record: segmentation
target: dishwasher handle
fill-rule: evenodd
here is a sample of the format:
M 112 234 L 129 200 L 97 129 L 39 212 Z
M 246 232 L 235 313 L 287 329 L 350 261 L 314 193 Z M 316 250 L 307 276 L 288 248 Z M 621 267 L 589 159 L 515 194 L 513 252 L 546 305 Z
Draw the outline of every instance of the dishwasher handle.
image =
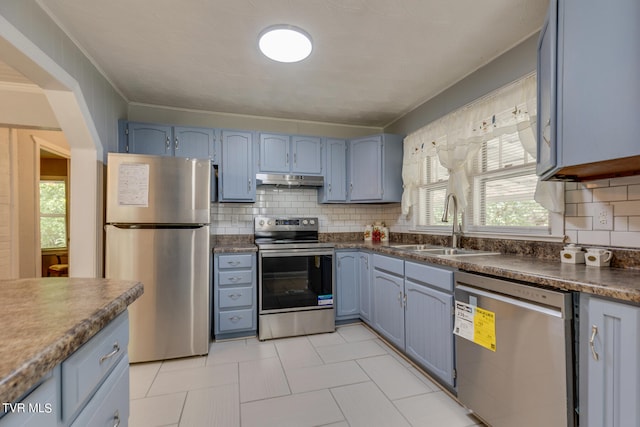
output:
M 479 289 L 458 284 L 455 289 L 463 291 L 473 295 L 481 296 L 530 310 L 531 310 L 550 316 L 558 318 L 564 318 L 561 310 L 552 308 L 529 302 L 512 298 L 499 294 L 482 290 Z

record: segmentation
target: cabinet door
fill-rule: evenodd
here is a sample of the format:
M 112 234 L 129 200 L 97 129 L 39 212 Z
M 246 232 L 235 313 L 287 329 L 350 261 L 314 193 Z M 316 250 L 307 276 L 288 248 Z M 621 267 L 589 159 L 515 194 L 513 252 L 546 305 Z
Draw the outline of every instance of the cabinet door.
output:
M 558 59 L 558 140 L 561 145 L 560 164 L 567 166 L 640 155 L 638 111 L 640 107 L 640 84 L 638 78 L 640 74 L 640 2 L 636 0 L 617 0 L 613 2 L 603 2 L 592 0 L 567 0 L 559 2 L 558 17 L 559 26 Z
M 219 189 L 219 201 L 255 201 L 255 184 L 254 180 L 252 136 L 252 132 L 232 131 L 223 130 L 222 133 L 222 162 L 220 166 Z
M 350 148 L 349 152 L 350 164 L 350 174 L 351 178 L 349 200 L 354 201 L 377 200 L 382 198 L 382 178 L 383 174 L 382 167 L 382 136 L 379 135 L 368 138 L 364 138 L 350 141 Z
M 214 129 L 200 128 L 174 127 L 174 153 L 176 157 L 181 157 L 211 159 L 213 158 Z
M 326 142 L 326 166 L 325 181 L 323 190 L 326 202 L 335 201 L 346 201 L 347 195 L 347 144 L 345 140 L 335 139 L 328 139 Z
M 259 167 L 260 172 L 267 172 L 286 173 L 290 171 L 290 138 L 288 135 L 266 134 L 260 134 L 259 151 L 260 160 Z
M 292 146 L 293 160 L 291 167 L 291 172 L 299 174 L 320 175 L 322 172 L 322 142 L 320 137 L 293 136 L 291 146 Z
M 359 315 L 359 294 L 357 261 L 358 259 L 358 252 L 336 252 L 337 265 L 336 274 L 337 299 L 336 316 L 341 317 L 347 316 L 356 317 Z
M 172 131 L 172 127 L 170 126 L 143 123 L 129 122 L 127 131 L 128 143 L 128 153 L 155 155 L 173 156 Z
M 453 295 L 430 288 L 407 279 L 405 283 L 406 302 L 405 315 L 405 335 L 406 353 L 451 387 L 454 386 L 453 368 L 454 362 L 453 309 Z
M 375 269 L 373 276 L 374 304 L 374 319 L 373 324 L 374 328 L 400 349 L 404 349 L 404 316 L 403 299 L 404 295 L 403 290 L 404 286 L 403 282 L 403 278 Z
M 545 21 L 539 37 L 537 57 L 537 109 L 538 113 L 537 130 L 537 164 L 536 173 L 541 175 L 556 166 L 556 145 L 557 141 L 555 133 L 556 127 L 556 72 L 557 58 L 556 54 L 557 32 L 557 0 L 551 0 Z
M 640 377 L 640 308 L 629 305 L 595 298 L 589 300 L 589 318 L 580 340 L 583 346 L 589 346 L 588 350 L 583 348 L 582 354 L 586 353 L 587 375 L 587 402 L 582 401 L 580 406 L 587 416 L 585 425 L 592 427 L 599 426 L 640 426 L 640 389 L 637 384 Z M 581 426 L 584 421 L 581 416 Z
M 370 323 L 372 316 L 372 302 L 371 285 L 372 275 L 370 266 L 372 265 L 372 258 L 371 254 L 364 252 L 359 252 L 357 261 L 359 285 L 360 311 L 360 317 L 368 323 Z

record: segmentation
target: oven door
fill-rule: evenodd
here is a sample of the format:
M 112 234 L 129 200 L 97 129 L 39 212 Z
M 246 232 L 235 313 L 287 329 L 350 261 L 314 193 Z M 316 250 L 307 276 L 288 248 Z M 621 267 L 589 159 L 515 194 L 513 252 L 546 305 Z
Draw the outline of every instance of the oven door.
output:
M 259 250 L 259 310 L 261 314 L 296 311 L 301 310 L 322 309 L 333 308 L 333 249 L 301 249 L 279 250 Z

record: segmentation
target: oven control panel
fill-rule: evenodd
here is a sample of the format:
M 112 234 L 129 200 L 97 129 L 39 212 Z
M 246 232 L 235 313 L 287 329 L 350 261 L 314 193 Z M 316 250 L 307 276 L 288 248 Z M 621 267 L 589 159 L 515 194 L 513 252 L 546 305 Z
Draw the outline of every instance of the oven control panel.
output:
M 305 231 L 317 231 L 318 229 L 319 222 L 317 217 L 270 217 L 260 216 L 255 218 L 255 230 L 258 231 L 279 231 L 277 230 L 288 231 L 296 230 Z

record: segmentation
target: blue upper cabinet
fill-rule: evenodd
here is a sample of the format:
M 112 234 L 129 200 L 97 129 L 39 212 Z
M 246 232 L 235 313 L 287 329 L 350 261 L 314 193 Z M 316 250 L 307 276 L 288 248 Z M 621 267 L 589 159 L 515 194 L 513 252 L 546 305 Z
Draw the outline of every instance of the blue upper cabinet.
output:
M 215 129 L 194 127 L 176 127 L 168 125 L 133 122 L 123 122 L 121 136 L 124 140 L 118 145 L 121 151 L 130 153 L 181 157 L 211 159 L 216 165 L 218 153 Z
M 259 149 L 259 168 L 260 172 L 271 173 L 288 173 L 290 170 L 290 138 L 288 135 L 268 134 L 260 134 Z
M 203 158 L 213 159 L 215 157 L 214 144 L 215 137 L 214 130 L 209 128 L 174 127 L 174 153 L 176 157 Z
M 259 171 L 262 173 L 273 173 L 315 175 L 322 175 L 322 139 L 319 137 L 295 136 L 279 134 L 273 134 L 261 133 L 259 141 Z
M 173 129 L 171 126 L 156 124 L 129 122 L 125 128 L 126 141 L 125 146 L 125 152 L 140 154 L 168 156 L 173 156 Z
M 327 139 L 325 143 L 325 163 L 324 186 L 318 190 L 318 200 L 320 203 L 341 202 L 346 202 L 347 196 L 347 141 L 342 139 Z
M 326 143 L 325 168 L 325 180 L 324 187 L 318 193 L 318 202 L 323 203 L 381 203 L 400 202 L 402 193 L 402 179 L 403 137 L 399 135 L 387 134 L 380 134 L 346 141 L 335 139 L 327 139 Z
M 640 39 L 639 32 L 640 3 L 636 0 L 617 0 L 613 3 L 590 0 L 551 0 L 547 21 L 540 35 L 538 63 L 539 73 L 538 97 L 540 101 L 538 142 L 539 150 L 538 173 L 544 179 L 589 180 L 636 174 L 640 174 L 640 121 L 637 116 L 640 109 Z
M 352 202 L 400 202 L 402 193 L 402 175 L 403 139 L 400 135 L 384 134 L 368 137 L 351 140 L 349 144 L 349 174 L 350 178 L 348 200 Z
M 320 137 L 298 136 L 293 136 L 291 139 L 291 149 L 293 157 L 293 162 L 290 170 L 295 174 L 314 175 L 322 175 L 322 141 Z
M 350 143 L 350 162 L 351 180 L 349 188 L 349 199 L 352 201 L 358 201 L 377 200 L 381 199 L 383 194 L 382 176 L 382 136 L 378 135 L 372 137 L 353 140 Z
M 219 201 L 223 202 L 228 201 L 236 202 L 241 201 L 251 202 L 255 201 L 255 171 L 253 157 L 254 148 L 252 132 L 241 131 L 223 130 L 221 133 L 221 147 L 222 157 L 219 170 L 220 174 L 219 185 Z

